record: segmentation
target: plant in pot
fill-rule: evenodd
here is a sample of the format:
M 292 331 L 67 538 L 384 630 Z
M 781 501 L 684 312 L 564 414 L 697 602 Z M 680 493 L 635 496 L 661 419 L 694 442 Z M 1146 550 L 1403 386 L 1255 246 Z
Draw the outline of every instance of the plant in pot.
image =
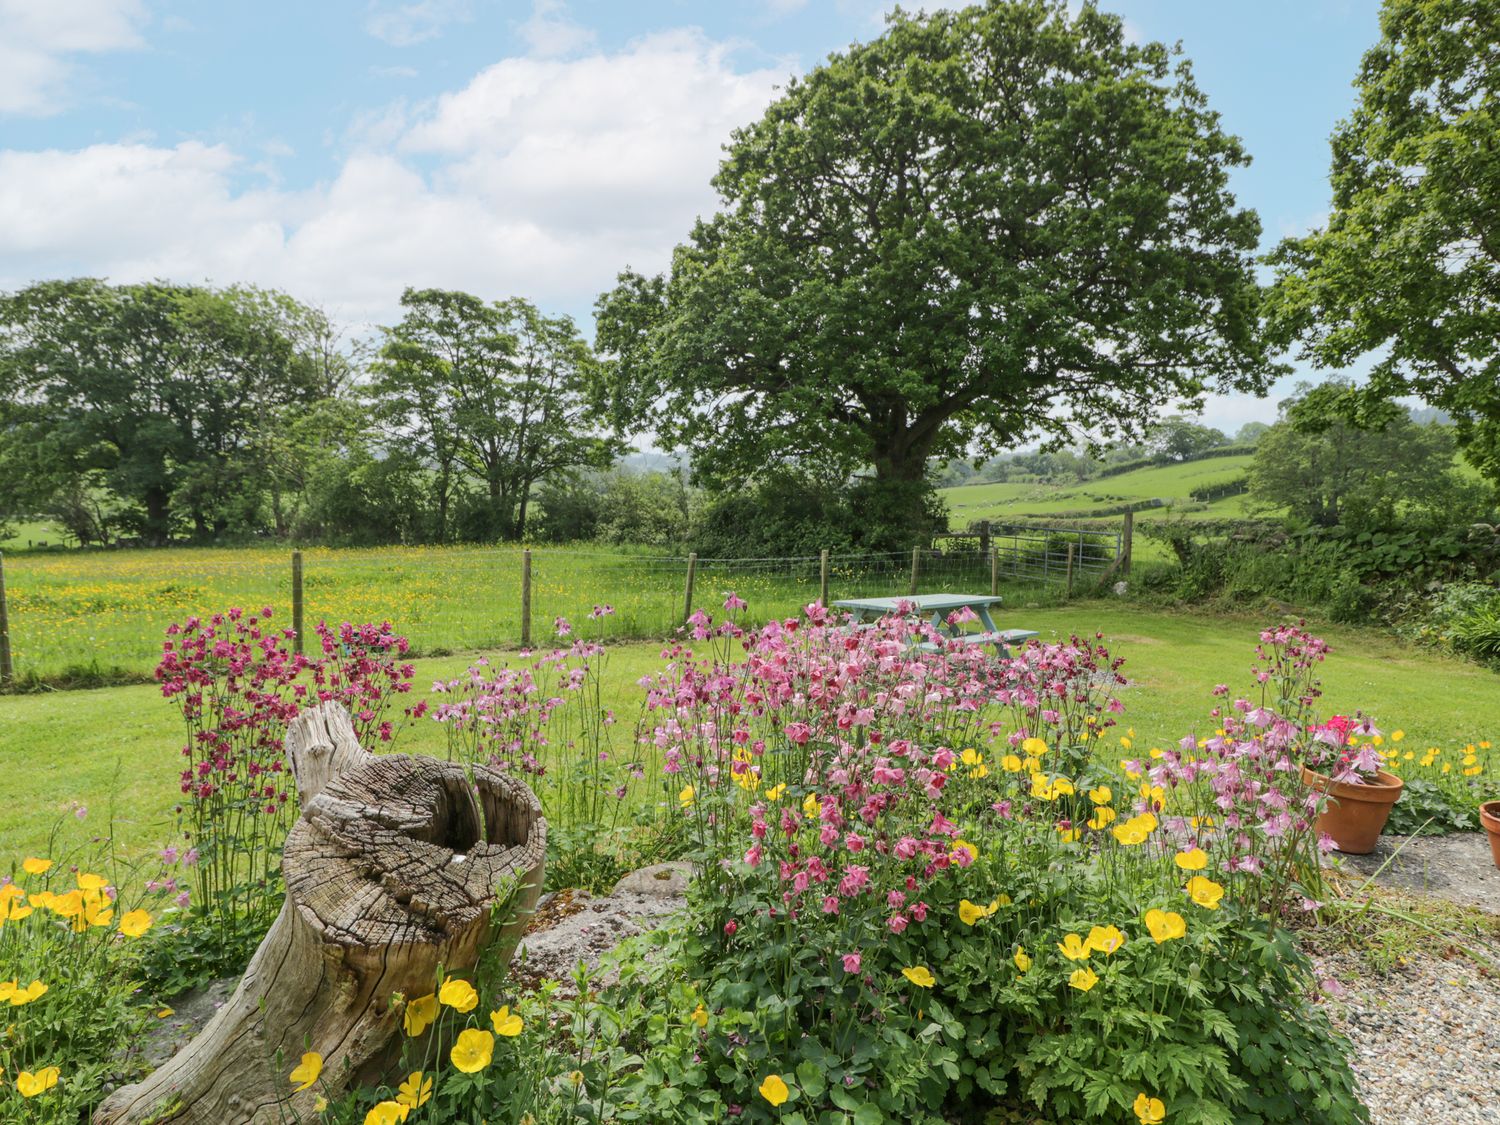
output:
M 1381 734 L 1367 717 L 1352 719 L 1338 715 L 1314 729 L 1305 751 L 1302 778 L 1306 785 L 1326 796 L 1315 828 L 1331 837 L 1339 851 L 1349 854 L 1368 854 L 1373 851 L 1404 785 L 1399 777 L 1381 768 L 1381 758 L 1373 740 Z
M 1492 800 L 1480 804 L 1480 821 L 1487 835 L 1495 865 L 1500 869 L 1500 800 Z

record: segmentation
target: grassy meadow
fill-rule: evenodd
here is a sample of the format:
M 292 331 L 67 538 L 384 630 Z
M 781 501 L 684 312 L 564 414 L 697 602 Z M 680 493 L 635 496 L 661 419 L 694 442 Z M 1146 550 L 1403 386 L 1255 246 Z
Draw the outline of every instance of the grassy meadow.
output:
M 20 553 L 5 558 L 16 678 L 25 684 L 141 680 L 149 677 L 159 656 L 164 629 L 172 622 L 234 606 L 271 606 L 281 624 L 291 625 L 291 552 L 284 548 L 176 548 L 149 550 Z M 391 621 L 424 656 L 520 644 L 521 637 L 522 550 L 518 547 L 454 547 L 342 550 L 315 548 L 303 550 L 305 627 L 309 635 L 318 621 Z M 615 607 L 605 626 L 610 638 L 662 638 L 683 621 L 689 560 L 622 549 L 546 547 L 532 551 L 532 641 L 537 644 L 550 635 L 554 618 L 582 619 L 596 603 Z M 767 617 L 791 613 L 819 596 L 819 559 L 700 560 L 695 573 L 694 605 L 716 607 L 730 589 L 746 599 L 754 616 Z M 910 555 L 903 553 L 868 558 L 834 557 L 830 564 L 830 598 L 905 593 L 909 587 Z M 975 560 L 936 556 L 922 563 L 923 591 L 989 590 L 989 569 Z M 1017 587 L 1001 591 L 1014 600 L 1055 600 L 1057 593 Z
M 152 685 L 140 685 L 87 691 L 49 692 L 0 697 L 0 775 L 8 779 L 7 801 L 0 803 L 0 854 L 10 855 L 43 849 L 55 825 L 67 833 L 100 832 L 112 818 L 119 843 L 128 851 L 142 851 L 170 838 L 176 801 L 180 737 L 176 712 Z M 1187 733 L 1212 733 L 1210 689 L 1219 681 L 1244 690 L 1260 619 L 1141 610 L 1103 601 L 1080 601 L 1068 605 L 1011 611 L 1007 622 L 1039 630 L 1044 641 L 1099 630 L 1125 664 L 1131 684 L 1123 693 L 1122 727 L 1136 730 L 1136 751 L 1176 741 Z M 1325 667 L 1326 712 L 1371 711 L 1384 729 L 1404 728 L 1409 746 L 1438 746 L 1450 751 L 1495 735 L 1500 707 L 1500 676 L 1477 666 L 1402 646 L 1378 632 L 1331 627 L 1318 629 L 1336 649 Z M 627 748 L 641 699 L 640 678 L 662 664 L 659 644 L 634 643 L 610 646 L 603 697 L 618 712 L 617 749 Z M 393 749 L 441 755 L 445 749 L 441 725 L 425 718 L 407 723 Z M 418 659 L 415 699 L 426 693 L 433 679 L 450 677 L 468 665 L 470 655 Z M 74 802 L 87 806 L 88 815 L 81 823 L 71 817 Z M 494 655 L 497 661 L 519 659 L 512 651 Z
M 1193 503 L 1193 514 L 1200 517 L 1237 516 L 1245 514 L 1247 496 L 1228 497 L 1205 505 L 1191 501 L 1189 494 L 1194 487 L 1224 483 L 1247 472 L 1254 455 L 1243 454 L 1147 468 L 1071 485 L 1034 482 L 1006 482 L 965 485 L 939 490 L 949 508 L 952 527 L 959 528 L 978 520 L 1082 516 L 1094 511 L 1160 498 L 1175 506 Z

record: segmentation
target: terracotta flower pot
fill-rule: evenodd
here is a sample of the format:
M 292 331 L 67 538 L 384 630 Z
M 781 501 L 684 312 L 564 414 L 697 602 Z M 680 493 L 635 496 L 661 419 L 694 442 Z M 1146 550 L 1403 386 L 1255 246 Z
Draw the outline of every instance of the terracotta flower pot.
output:
M 1480 806 L 1480 817 L 1481 823 L 1488 836 L 1494 862 L 1497 868 L 1500 868 L 1500 800 L 1484 802 Z
M 1368 854 L 1374 850 L 1394 804 L 1401 794 L 1404 784 L 1400 778 L 1383 770 L 1378 771 L 1376 780 L 1370 783 L 1354 784 L 1335 781 L 1327 776 L 1303 767 L 1302 779 L 1309 787 L 1328 794 L 1329 798 L 1316 824 L 1317 831 L 1332 836 L 1339 851 L 1349 854 Z

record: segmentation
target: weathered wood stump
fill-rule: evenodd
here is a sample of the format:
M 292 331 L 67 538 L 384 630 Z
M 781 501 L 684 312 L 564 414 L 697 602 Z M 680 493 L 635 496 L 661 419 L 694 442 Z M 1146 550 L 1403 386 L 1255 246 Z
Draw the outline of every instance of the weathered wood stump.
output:
M 486 768 L 459 765 L 420 757 L 372 755 L 359 746 L 344 708 L 331 702 L 301 715 L 288 730 L 287 747 L 303 812 L 287 837 L 282 865 L 287 891 L 282 909 L 230 1000 L 192 1042 L 144 1081 L 112 1093 L 96 1112 L 95 1125 L 178 1122 L 196 1125 L 236 1125 L 312 1117 L 317 1087 L 294 1095 L 287 1075 L 306 1050 L 324 1056 L 322 1090 L 337 1093 L 353 1083 L 386 1077 L 399 1052 L 402 1005 L 395 997 L 415 998 L 432 993 L 440 965 L 448 973 L 470 969 L 490 941 L 514 942 L 540 894 L 546 830 L 540 804 L 523 781 Z M 491 913 L 509 893 L 514 920 L 497 927 Z

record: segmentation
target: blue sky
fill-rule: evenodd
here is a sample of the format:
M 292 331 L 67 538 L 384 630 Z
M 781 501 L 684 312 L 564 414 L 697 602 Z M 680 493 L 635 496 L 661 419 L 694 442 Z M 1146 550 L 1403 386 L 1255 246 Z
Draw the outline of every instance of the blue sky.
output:
M 0 287 L 74 274 L 278 285 L 327 309 L 359 331 L 390 318 L 404 284 L 442 284 L 496 297 L 516 293 L 586 321 L 594 297 L 624 264 L 659 269 L 694 217 L 714 206 L 708 180 L 730 128 L 757 117 L 779 83 L 853 41 L 878 35 L 886 5 L 874 0 L 749 0 L 695 4 L 682 0 L 339 0 L 188 3 L 183 0 L 0 0 Z M 1243 137 L 1255 163 L 1235 179 L 1240 199 L 1260 212 L 1268 243 L 1319 224 L 1327 211 L 1328 134 L 1351 107 L 1358 59 L 1379 33 L 1377 0 L 1111 0 L 1134 37 L 1181 42 L 1225 127 Z M 1215 398 L 1205 416 L 1222 427 L 1274 416 L 1274 402 Z

